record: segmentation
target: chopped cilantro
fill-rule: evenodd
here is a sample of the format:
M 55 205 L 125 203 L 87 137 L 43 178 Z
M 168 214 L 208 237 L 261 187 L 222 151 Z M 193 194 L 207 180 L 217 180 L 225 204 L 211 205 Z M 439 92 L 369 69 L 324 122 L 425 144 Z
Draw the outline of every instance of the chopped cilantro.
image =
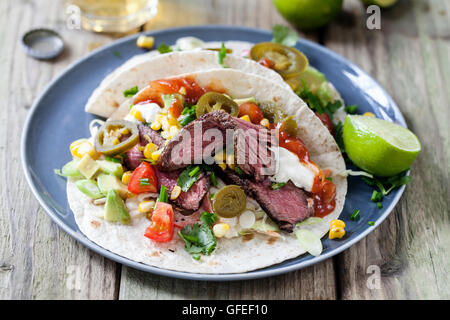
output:
M 349 105 L 351 106 L 347 106 L 343 109 L 348 113 L 351 114 L 355 114 L 357 110 L 358 106 L 356 105 Z
M 185 126 L 191 122 L 192 121 L 196 119 L 196 105 L 191 105 L 193 106 L 185 106 L 179 118 L 178 119 L 179 123 L 183 126 Z
M 168 53 L 173 51 L 167 44 L 163 43 L 161 43 L 157 49 L 161 54 Z
M 196 223 L 192 225 L 187 225 L 181 230 L 178 233 L 181 239 L 183 239 L 185 243 L 185 250 L 189 253 L 193 255 L 193 258 L 197 260 L 200 259 L 199 254 L 209 255 L 216 248 L 217 242 L 216 238 L 211 228 L 213 224 L 217 221 L 217 217 L 214 213 L 202 212 L 200 219 L 202 223 L 200 225 Z
M 221 48 L 219 52 L 218 53 L 218 57 L 219 63 L 222 67 L 226 67 L 224 65 L 224 58 L 226 57 L 227 51 L 224 43 L 222 42 Z
M 134 87 L 133 87 L 124 91 L 123 93 L 124 97 L 128 98 L 134 96 L 138 91 L 138 87 L 136 86 Z
M 278 24 L 272 28 L 272 35 L 273 37 L 272 42 L 278 43 L 291 47 L 295 46 L 297 42 L 299 37 L 295 31 L 289 29 L 289 27 Z
M 235 166 L 234 170 L 238 175 L 242 175 L 243 173 L 242 169 L 237 166 Z
M 199 176 L 198 174 L 194 175 L 191 176 L 190 174 L 196 167 L 200 169 L 199 166 L 190 166 L 181 172 L 182 173 L 178 176 L 177 183 L 179 187 L 180 185 L 182 192 L 187 192 L 193 184 L 197 181 Z
M 329 181 L 333 181 L 332 178 L 333 177 L 326 177 L 325 179 Z

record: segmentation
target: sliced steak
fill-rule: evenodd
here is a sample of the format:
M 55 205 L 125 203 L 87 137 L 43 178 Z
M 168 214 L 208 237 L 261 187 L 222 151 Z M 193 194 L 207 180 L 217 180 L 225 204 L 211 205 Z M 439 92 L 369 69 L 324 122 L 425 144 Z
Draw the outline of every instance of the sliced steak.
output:
M 142 162 L 141 158 L 142 160 L 144 157 L 143 153 L 138 149 L 138 145 L 135 145 L 133 148 L 129 149 L 126 153 L 125 165 L 129 170 L 133 170 L 137 168 L 140 164 Z
M 233 172 L 229 171 L 216 170 L 225 183 L 239 185 L 248 195 L 256 200 L 264 211 L 269 215 L 271 219 L 275 221 L 281 229 L 288 232 L 292 232 L 295 224 L 304 220 L 313 214 L 313 199 L 309 197 L 304 191 L 289 182 L 284 186 L 276 190 L 271 189 L 271 182 L 268 178 L 262 182 L 254 182 L 248 179 L 239 176 Z
M 141 162 L 144 157 L 143 153 L 138 149 L 138 146 L 144 146 L 150 142 L 150 141 L 155 144 L 160 148 L 164 146 L 164 140 L 157 131 L 153 130 L 149 127 L 145 125 L 139 124 L 138 126 L 140 138 L 140 142 L 132 148 L 126 152 L 127 156 L 125 160 L 125 166 L 130 170 L 134 170 Z M 121 140 L 128 138 L 125 135 Z
M 193 184 L 187 192 L 181 192 L 178 198 L 171 202 L 177 207 L 178 211 L 184 215 L 189 215 L 196 211 L 200 208 L 203 199 L 208 192 L 210 187 L 209 173 L 200 173 L 199 179 Z M 167 189 L 169 196 L 173 189 L 177 184 L 177 179 L 182 170 L 170 172 L 163 172 L 156 169 L 155 170 L 158 180 L 158 190 L 163 184 Z
M 234 149 L 235 161 L 242 171 L 257 181 L 261 181 L 265 180 L 267 174 L 275 173 L 269 169 L 275 169 L 275 160 L 274 155 L 270 150 L 273 138 L 270 131 L 262 126 L 253 124 L 238 118 L 233 117 L 226 113 L 221 111 L 215 111 L 204 115 L 186 126 L 167 144 L 158 161 L 160 169 L 164 171 L 171 171 L 180 169 L 192 164 L 199 164 L 203 162 L 209 164 L 213 164 L 212 157 L 216 151 L 220 151 L 231 145 Z

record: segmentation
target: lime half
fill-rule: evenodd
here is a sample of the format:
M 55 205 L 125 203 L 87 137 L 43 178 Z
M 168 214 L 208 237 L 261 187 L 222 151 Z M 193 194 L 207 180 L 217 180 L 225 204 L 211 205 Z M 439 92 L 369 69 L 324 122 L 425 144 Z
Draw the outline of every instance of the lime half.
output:
M 275 6 L 282 16 L 298 28 L 308 30 L 317 28 L 327 24 L 336 17 L 336 16 L 340 11 L 342 6 L 343 0 L 272 0 Z
M 346 152 L 355 165 L 364 170 L 377 176 L 384 177 L 395 175 L 409 168 L 421 150 L 421 146 L 417 137 L 409 130 L 391 122 L 373 117 L 354 115 L 350 115 L 346 117 L 343 132 L 343 139 Z

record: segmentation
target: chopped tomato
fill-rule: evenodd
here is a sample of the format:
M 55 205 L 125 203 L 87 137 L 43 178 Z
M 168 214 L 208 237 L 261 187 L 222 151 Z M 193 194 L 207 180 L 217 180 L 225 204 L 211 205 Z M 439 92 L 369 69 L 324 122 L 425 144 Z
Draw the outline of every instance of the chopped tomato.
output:
M 334 183 L 330 181 L 325 179 L 321 179 L 320 176 L 316 176 L 316 180 L 313 187 L 314 212 L 314 216 L 323 217 L 330 213 L 335 209 L 336 203 L 335 199 L 336 195 L 336 187 Z
M 145 233 L 145 237 L 157 242 L 167 242 L 173 239 L 174 223 L 174 217 L 173 210 L 171 205 L 163 202 L 157 202 L 156 207 L 152 214 L 152 222 L 150 226 L 146 229 Z
M 176 99 L 173 99 L 171 106 L 168 111 L 169 115 L 174 118 L 177 119 L 181 114 L 184 108 L 184 107 L 180 100 L 175 98 Z
M 128 190 L 133 193 L 136 194 L 144 193 L 148 192 L 153 193 L 157 191 L 157 178 L 155 172 L 153 168 L 150 164 L 146 162 L 142 162 L 134 171 L 130 178 L 128 185 Z
M 324 113 L 320 114 L 317 112 L 315 112 L 316 115 L 328 129 L 330 133 L 334 136 L 334 129 L 333 124 L 328 114 Z
M 264 118 L 264 116 L 258 105 L 252 102 L 245 102 L 239 106 L 239 117 L 241 117 L 245 115 L 249 116 L 252 123 L 259 124 Z
M 269 68 L 270 69 L 274 69 L 275 65 L 275 62 L 267 58 L 264 58 L 260 60 L 259 59 L 258 63 L 265 67 Z

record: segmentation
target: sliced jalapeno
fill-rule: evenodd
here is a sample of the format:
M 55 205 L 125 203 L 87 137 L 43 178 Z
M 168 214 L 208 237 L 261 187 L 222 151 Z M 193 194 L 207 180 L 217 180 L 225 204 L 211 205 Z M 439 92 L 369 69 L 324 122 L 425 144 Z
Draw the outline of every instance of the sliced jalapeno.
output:
M 264 117 L 268 119 L 270 123 L 277 123 L 281 122 L 285 117 L 286 119 L 286 115 L 281 108 L 276 105 L 272 102 L 268 101 L 270 102 L 260 102 L 259 107 L 260 109 L 263 113 Z
M 293 116 L 289 116 L 286 118 L 281 122 L 280 131 L 283 131 L 289 134 L 290 136 L 295 137 L 297 136 L 297 130 L 298 128 L 297 123 L 293 118 Z
M 135 123 L 129 121 L 121 120 L 114 120 L 112 121 L 108 121 L 101 126 L 98 131 L 95 137 L 95 147 L 97 151 L 102 153 L 108 156 L 114 156 L 124 152 L 130 149 L 139 142 L 139 131 Z M 123 136 L 127 136 L 125 140 L 120 141 Z M 121 135 L 124 131 L 126 134 Z
M 258 61 L 264 59 L 268 59 L 274 62 L 274 70 L 278 72 L 285 79 L 299 74 L 305 70 L 308 65 L 308 59 L 303 53 L 296 49 L 291 47 L 288 47 L 278 43 L 266 42 L 255 44 L 251 49 L 250 55 L 253 60 Z
M 198 101 L 196 109 L 196 114 L 197 118 L 201 117 L 204 114 L 211 112 L 211 111 L 222 110 L 228 113 L 232 116 L 238 116 L 239 112 L 239 108 L 238 104 L 224 95 L 216 92 L 208 92 L 203 94 Z
M 246 209 L 246 196 L 243 190 L 239 186 L 235 185 L 227 185 L 222 188 L 217 192 L 215 194 L 213 198 L 213 209 L 215 213 L 222 217 L 227 218 L 231 218 L 237 216 L 241 213 Z

